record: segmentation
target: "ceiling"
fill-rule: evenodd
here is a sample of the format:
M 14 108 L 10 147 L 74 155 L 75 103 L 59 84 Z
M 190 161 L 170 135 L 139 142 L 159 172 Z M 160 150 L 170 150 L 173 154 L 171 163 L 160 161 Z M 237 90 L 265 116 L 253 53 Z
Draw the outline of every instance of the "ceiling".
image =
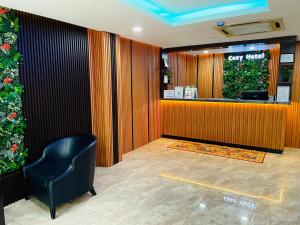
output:
M 46 1 L 36 0 L 0 0 L 0 5 L 19 10 L 51 18 L 81 26 L 98 30 L 112 32 L 131 39 L 140 41 L 165 48 L 182 46 L 236 41 L 294 35 L 300 36 L 300 16 L 299 12 L 300 6 L 300 0 L 269 0 L 269 11 L 255 14 L 231 17 L 229 18 L 225 16 L 221 19 L 215 19 L 204 22 L 199 22 L 186 25 L 173 26 L 153 16 L 127 4 L 124 4 L 123 0 L 51 0 Z M 213 28 L 219 20 L 224 21 L 228 24 L 247 22 L 252 20 L 277 18 L 282 16 L 287 30 L 277 32 L 244 36 L 232 38 L 225 37 Z M 192 7 L 199 7 L 199 1 L 195 0 L 179 0 L 175 1 L 167 0 L 152 0 L 168 9 L 171 7 L 174 10 L 188 10 Z M 205 6 L 209 7 L 214 3 L 234 2 L 234 0 L 202 0 L 203 7 Z M 142 26 L 143 32 L 137 34 L 131 31 L 133 26 Z M 238 0 L 242 2 L 247 0 Z

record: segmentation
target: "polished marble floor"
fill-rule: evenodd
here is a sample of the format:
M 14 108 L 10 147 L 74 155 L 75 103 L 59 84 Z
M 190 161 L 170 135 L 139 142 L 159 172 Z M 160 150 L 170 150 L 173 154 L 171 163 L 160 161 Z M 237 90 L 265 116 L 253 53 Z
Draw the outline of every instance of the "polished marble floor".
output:
M 73 201 L 58 208 L 56 220 L 52 221 L 47 208 L 34 199 L 27 201 L 22 200 L 5 208 L 6 224 L 11 225 L 46 225 L 50 224 L 67 225 L 213 225 L 300 225 L 300 149 L 287 149 L 283 155 L 268 154 L 263 164 L 249 162 L 189 152 L 175 150 L 166 148 L 175 141 L 168 139 L 160 139 L 125 155 L 122 162 L 110 168 L 97 168 L 95 178 L 95 188 L 98 194 L 95 198 L 87 194 Z

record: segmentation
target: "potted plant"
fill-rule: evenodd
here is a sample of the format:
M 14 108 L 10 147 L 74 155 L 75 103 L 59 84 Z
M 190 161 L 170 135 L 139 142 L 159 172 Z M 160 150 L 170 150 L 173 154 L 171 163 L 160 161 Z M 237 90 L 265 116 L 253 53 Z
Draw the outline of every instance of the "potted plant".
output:
M 291 76 L 291 68 L 288 66 L 284 66 L 284 68 L 283 66 L 281 70 L 282 74 L 282 78 L 284 82 L 290 81 L 289 80 Z
M 165 84 L 171 83 L 171 79 L 173 75 L 172 71 L 168 68 L 165 68 L 162 70 L 163 82 Z

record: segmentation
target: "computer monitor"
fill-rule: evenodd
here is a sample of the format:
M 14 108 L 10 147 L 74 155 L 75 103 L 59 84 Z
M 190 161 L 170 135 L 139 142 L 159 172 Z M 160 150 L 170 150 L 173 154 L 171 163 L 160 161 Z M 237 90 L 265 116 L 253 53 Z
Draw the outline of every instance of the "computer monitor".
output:
M 243 94 L 242 99 L 249 100 L 269 100 L 268 91 L 252 90 L 247 90 L 249 91 L 244 91 Z

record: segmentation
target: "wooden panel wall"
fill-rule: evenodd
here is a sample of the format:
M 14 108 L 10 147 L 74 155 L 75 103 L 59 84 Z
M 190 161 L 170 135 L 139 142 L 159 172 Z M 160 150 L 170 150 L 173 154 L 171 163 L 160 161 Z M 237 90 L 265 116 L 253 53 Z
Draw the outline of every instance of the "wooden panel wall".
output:
M 216 98 L 223 98 L 223 76 L 224 72 L 223 70 L 224 58 L 224 54 L 222 53 L 218 54 L 215 54 L 214 57 L 214 67 L 213 90 L 213 97 Z
M 197 76 L 197 57 L 196 57 L 192 55 L 187 55 L 186 58 L 186 74 L 185 85 L 192 86 L 197 86 L 197 81 L 198 83 Z
M 213 54 L 204 54 L 206 55 L 202 55 L 198 56 L 198 97 L 201 98 L 212 98 L 213 86 Z
M 123 154 L 127 153 L 133 149 L 132 136 L 132 102 L 131 71 L 131 40 L 120 37 L 117 37 L 117 80 L 118 102 L 118 122 L 119 130 L 118 128 L 119 136 L 119 153 Z
M 171 84 L 168 85 L 168 89 L 174 89 L 177 84 L 177 79 L 178 65 L 177 67 L 178 63 L 178 53 L 169 53 L 168 56 L 169 69 L 171 70 L 173 75 L 171 80 Z
M 287 147 L 291 147 L 300 148 L 300 42 L 297 42 L 296 56 L 295 60 L 296 60 L 293 78 L 292 98 L 292 102 L 291 106 L 289 106 L 288 110 L 287 119 L 287 123 L 286 127 L 287 131 L 286 136 L 286 145 Z
M 177 85 L 174 86 L 185 86 L 186 76 L 187 57 L 187 54 L 185 53 L 178 53 L 178 62 L 177 69 L 178 69 L 177 76 Z
M 111 69 L 111 60 L 110 37 L 109 33 L 92 30 L 88 30 L 90 61 L 90 73 L 92 116 L 92 126 L 93 132 L 98 138 L 96 166 L 109 166 L 113 165 L 113 152 L 112 121 L 112 92 Z
M 150 142 L 160 138 L 161 134 L 161 127 L 160 120 L 161 122 L 160 111 L 160 48 L 152 46 L 149 46 L 149 101 L 149 140 Z
M 285 141 L 286 110 L 288 106 L 284 105 L 252 104 L 224 103 L 198 102 L 162 100 L 163 122 L 163 134 L 167 135 L 198 139 L 250 146 L 275 149 L 283 149 Z
M 149 142 L 149 134 L 148 136 L 149 128 L 149 123 L 148 125 L 149 115 L 148 116 L 149 109 L 148 101 L 149 95 L 149 73 L 148 68 L 149 58 L 148 56 L 149 52 L 148 45 L 138 42 L 133 41 L 132 44 L 132 81 L 133 115 L 133 148 L 137 148 L 146 144 Z
M 280 56 L 280 46 L 278 45 L 277 47 L 270 50 L 270 55 L 271 59 L 269 63 L 269 69 L 270 73 L 269 80 L 269 95 L 271 95 L 275 96 L 277 91 L 277 85 L 278 75 Z

